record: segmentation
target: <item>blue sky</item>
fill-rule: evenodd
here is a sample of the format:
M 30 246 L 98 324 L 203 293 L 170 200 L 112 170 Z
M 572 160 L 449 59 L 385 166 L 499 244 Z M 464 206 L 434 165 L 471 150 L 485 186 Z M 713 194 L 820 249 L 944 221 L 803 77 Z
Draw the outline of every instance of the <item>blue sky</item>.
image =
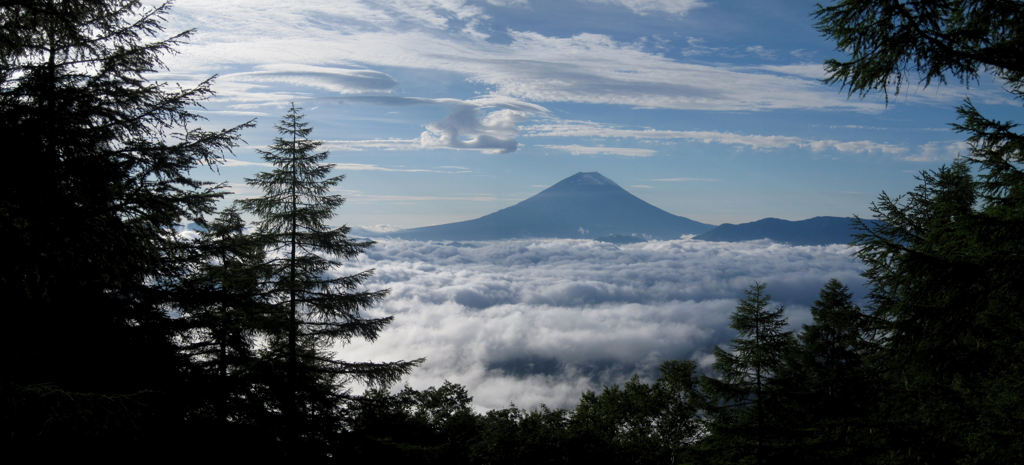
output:
M 165 60 L 169 70 L 154 77 L 189 84 L 216 73 L 216 98 L 207 103 L 208 125 L 221 128 L 256 117 L 258 126 L 244 133 L 247 142 L 218 173 L 196 172 L 207 179 L 229 182 L 237 196 L 253 195 L 243 179 L 264 168 L 255 150 L 276 136 L 273 127 L 292 101 L 301 107 L 345 179 L 339 190 L 347 199 L 335 222 L 364 227 L 413 227 L 474 218 L 515 203 L 577 171 L 599 171 L 642 198 L 670 212 L 707 223 L 742 222 L 769 216 L 796 220 L 821 215 L 869 215 L 868 207 L 880 192 L 902 193 L 916 186 L 915 173 L 947 163 L 967 148 L 947 125 L 955 120 L 954 106 L 966 95 L 994 115 L 1009 108 L 998 83 L 984 78 L 967 90 L 958 85 L 905 89 L 886 104 L 880 95 L 848 98 L 839 87 L 822 85 L 824 59 L 841 56 L 813 28 L 815 1 L 611 0 L 553 1 L 524 0 L 238 1 L 178 0 L 168 20 L 168 31 L 197 28 L 193 41 Z

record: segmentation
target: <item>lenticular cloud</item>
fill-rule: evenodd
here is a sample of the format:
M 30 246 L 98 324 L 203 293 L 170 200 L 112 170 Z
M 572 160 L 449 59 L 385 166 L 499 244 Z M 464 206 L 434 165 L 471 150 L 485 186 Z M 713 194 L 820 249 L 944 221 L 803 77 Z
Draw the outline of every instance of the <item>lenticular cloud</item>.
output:
M 502 408 L 509 405 L 566 407 L 576 404 L 582 391 L 624 381 L 634 373 L 650 377 L 663 359 L 694 359 L 707 366 L 712 348 L 733 338 L 728 319 L 745 289 L 755 282 L 766 283 L 775 303 L 784 305 L 793 328 L 810 321 L 808 308 L 827 279 L 836 278 L 850 286 L 856 297 L 863 297 L 862 265 L 851 256 L 852 249 L 844 245 L 795 247 L 763 241 L 736 243 L 710 242 L 685 239 L 618 245 L 588 240 L 551 239 L 458 243 L 382 240 L 347 270 L 375 268 L 376 274 L 369 286 L 391 288 L 390 296 L 369 312 L 375 316 L 394 315 L 394 321 L 375 342 L 355 341 L 339 349 L 342 359 L 382 361 L 426 357 L 427 361 L 406 380 L 412 386 L 420 389 L 449 380 L 467 386 L 478 408 Z

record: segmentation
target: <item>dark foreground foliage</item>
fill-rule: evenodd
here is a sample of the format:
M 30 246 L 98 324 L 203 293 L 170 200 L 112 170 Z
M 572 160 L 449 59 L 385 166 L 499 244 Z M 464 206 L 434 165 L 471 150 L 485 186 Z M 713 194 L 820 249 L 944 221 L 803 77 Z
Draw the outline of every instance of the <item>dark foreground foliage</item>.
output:
M 700 407 L 696 395 L 697 377 L 694 363 L 670 361 L 662 365 L 660 377 L 650 385 L 635 378 L 621 386 L 609 386 L 599 393 L 585 392 L 577 409 L 567 410 L 542 408 L 526 410 L 513 406 L 480 414 L 471 411 L 471 398 L 463 387 L 449 383 L 422 391 L 407 388 L 393 395 L 381 390 L 373 391 L 360 402 L 345 439 L 350 455 L 354 451 L 359 462 L 368 462 L 381 457 L 396 460 L 414 460 L 419 463 L 474 464 L 492 464 L 634 463 L 643 464 L 680 463 L 692 455 L 692 446 L 699 438 L 704 426 L 697 413 Z
M 881 338 L 878 353 L 870 359 L 884 389 L 880 407 L 887 421 L 882 426 L 889 463 L 1020 463 L 1024 458 L 1024 369 L 1024 222 L 1024 138 L 1015 122 L 988 119 L 974 103 L 967 99 L 958 107 L 959 119 L 952 127 L 966 136 L 970 150 L 952 164 L 920 175 L 921 184 L 913 191 L 895 198 L 883 193 L 872 209 L 880 223 L 865 226 L 857 241 L 872 289 L 871 299 Z M 840 84 L 850 92 L 864 94 L 874 91 L 898 93 L 912 76 L 925 85 L 953 78 L 969 86 L 985 72 L 995 77 L 1012 99 L 1024 104 L 1024 2 L 1009 0 L 898 2 L 887 0 L 849 0 L 818 9 L 819 29 L 849 57 L 828 61 L 829 81 Z
M 187 173 L 195 166 L 215 164 L 236 145 L 243 125 L 211 132 L 194 127 L 196 105 L 211 94 L 209 81 L 187 89 L 146 80 L 143 75 L 162 68 L 161 58 L 188 37 L 189 32 L 158 39 L 166 6 L 148 10 L 135 1 L 4 1 L 0 9 L 0 136 L 5 142 L 3 153 L 20 168 L 4 170 L 0 184 L 0 239 L 7 249 L 0 272 L 0 292 L 4 297 L 3 328 L 2 441 L 45 455 L 65 450 L 125 451 L 153 447 L 182 426 L 192 399 L 181 374 L 188 364 L 174 342 L 177 324 L 164 308 L 172 297 L 168 287 L 187 267 L 190 254 L 170 231 L 183 218 L 194 218 L 211 212 L 217 188 L 194 180 Z
M 876 222 L 864 222 L 856 243 L 872 292 L 862 309 L 842 283 L 829 280 L 811 309 L 814 321 L 797 332 L 789 331 L 782 307 L 772 307 L 766 285 L 754 283 L 740 300 L 731 322 L 737 335 L 708 368 L 688 361 L 665 361 L 657 377 L 585 393 L 574 410 L 509 408 L 475 413 L 469 393 L 460 385 L 392 391 L 387 387 L 415 364 L 341 362 L 328 347 L 355 337 L 373 339 L 389 320 L 360 316 L 387 291 L 360 289 L 369 272 L 336 277 L 327 273 L 371 244 L 348 239 L 347 229 L 324 226 L 343 199 L 327 192 L 337 184 L 296 108 L 286 115 L 266 158 L 275 168 L 251 180 L 264 194 L 242 205 L 259 219 L 253 230 L 233 207 L 213 215 L 220 189 L 189 177 L 190 169 L 216 165 L 238 142 L 243 125 L 216 131 L 196 130 L 194 109 L 211 95 L 210 81 L 183 90 L 145 79 L 190 32 L 159 39 L 166 5 L 151 9 L 134 0 L 26 0 L 0 2 L 0 133 L 8 156 L 21 162 L 22 170 L 5 170 L 0 188 L 0 240 L 8 247 L 0 273 L 4 323 L 0 343 L 0 451 L 36 461 L 97 456 L 107 459 L 338 462 L 494 463 L 951 464 L 1024 463 L 1024 137 L 1014 122 L 990 120 L 970 100 L 962 103 L 955 129 L 965 134 L 971 150 L 953 164 L 920 175 L 921 185 L 903 196 L 882 195 L 873 206 Z M 1024 3 L 1010 0 L 939 1 L 846 0 L 818 9 L 819 29 L 849 56 L 828 62 L 829 79 L 853 93 L 898 92 L 912 75 L 927 84 L 953 78 L 969 84 L 987 71 L 998 78 L 1012 98 L 1024 101 Z M 182 220 L 203 226 L 194 239 L 176 233 Z M 348 390 L 353 380 L 374 386 L 362 396 Z

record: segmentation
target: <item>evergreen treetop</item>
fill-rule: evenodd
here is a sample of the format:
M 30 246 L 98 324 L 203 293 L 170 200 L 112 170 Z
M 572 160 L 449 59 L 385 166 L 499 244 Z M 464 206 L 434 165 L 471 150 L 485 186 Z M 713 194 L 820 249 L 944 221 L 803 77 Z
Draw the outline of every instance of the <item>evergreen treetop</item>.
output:
M 799 338 L 799 348 L 788 363 L 786 377 L 788 394 L 793 400 L 790 407 L 792 422 L 797 434 L 800 463 L 856 464 L 869 462 L 883 446 L 871 427 L 870 420 L 878 413 L 879 388 L 870 358 L 877 348 L 874 336 L 874 321 L 854 303 L 852 294 L 847 287 L 836 279 L 831 279 L 825 284 L 811 308 L 814 323 L 804 326 Z
M 277 127 L 279 135 L 268 149 L 259 152 L 274 167 L 246 181 L 261 190 L 264 195 L 240 201 L 243 208 L 256 216 L 257 234 L 268 249 L 269 280 L 265 294 L 280 325 L 268 335 L 267 357 L 272 401 L 280 411 L 286 449 L 294 456 L 327 446 L 339 429 L 342 403 L 347 397 L 349 384 L 355 381 L 378 386 L 391 384 L 420 361 L 378 362 L 339 361 L 333 349 L 355 337 L 374 340 L 392 317 L 369 318 L 360 313 L 380 301 L 388 290 L 363 290 L 360 285 L 372 275 L 372 269 L 345 276 L 336 274 L 344 259 L 351 259 L 372 245 L 372 241 L 359 241 L 348 238 L 349 227 L 330 228 L 327 223 L 345 199 L 331 192 L 343 176 L 328 176 L 334 166 L 323 163 L 328 152 L 317 150 L 322 143 L 308 138 L 312 130 L 293 103 Z M 274 370 L 284 375 L 275 380 Z
M 199 256 L 195 268 L 180 281 L 175 307 L 181 314 L 180 346 L 183 354 L 192 360 L 192 373 L 197 400 L 194 415 L 216 424 L 219 429 L 233 424 L 251 423 L 264 415 L 252 387 L 260 382 L 253 376 L 258 370 L 257 341 L 274 322 L 268 316 L 262 286 L 266 272 L 264 265 L 265 253 L 261 243 L 245 231 L 245 224 L 238 209 L 231 207 L 222 211 L 200 231 L 196 239 Z
M 731 342 L 732 350 L 715 347 L 713 367 L 719 378 L 704 377 L 705 390 L 718 405 L 709 406 L 712 414 L 711 437 L 705 444 L 717 457 L 726 462 L 763 464 L 772 462 L 787 452 L 787 448 L 778 437 L 783 432 L 781 419 L 784 413 L 782 389 L 775 379 L 784 369 L 786 360 L 795 347 L 796 341 L 791 332 L 785 330 L 787 323 L 782 304 L 769 309 L 771 297 L 765 292 L 766 284 L 756 283 L 748 288 L 731 316 L 731 327 L 738 332 Z
M 783 355 L 793 345 L 792 332 L 784 330 L 787 323 L 784 313 L 784 307 L 780 305 L 773 309 L 769 308 L 771 296 L 765 292 L 766 284 L 756 283 L 745 290 L 745 294 L 730 317 L 731 322 L 730 326 L 737 331 L 737 336 L 731 341 L 733 352 L 716 347 L 714 368 L 722 375 L 722 380 L 747 390 L 761 390 L 764 385 L 782 366 Z

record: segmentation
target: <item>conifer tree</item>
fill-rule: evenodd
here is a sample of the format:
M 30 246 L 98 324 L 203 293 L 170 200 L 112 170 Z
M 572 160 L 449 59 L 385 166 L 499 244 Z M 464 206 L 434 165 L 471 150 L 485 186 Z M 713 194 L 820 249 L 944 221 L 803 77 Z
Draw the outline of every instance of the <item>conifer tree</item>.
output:
M 212 211 L 217 189 L 192 178 L 189 171 L 202 165 L 214 165 L 237 143 L 242 126 L 212 131 L 195 128 L 197 106 L 212 94 L 209 80 L 184 88 L 150 80 L 149 74 L 163 69 L 162 57 L 183 43 L 192 31 L 164 37 L 161 27 L 169 5 L 150 8 L 135 0 L 14 0 L 0 4 L 0 130 L 6 158 L 19 162 L 20 169 L 3 169 L 0 181 L 0 240 L 9 246 L 0 269 L 0 291 L 5 296 L 2 347 L 3 375 L 1 436 L 17 445 L 52 454 L 56 449 L 38 444 L 52 441 L 72 450 L 74 444 L 128 451 L 148 440 L 161 440 L 184 419 L 179 376 L 187 363 L 174 346 L 175 324 L 166 306 L 171 289 L 193 254 L 181 252 L 174 225 Z
M 283 439 L 286 447 L 293 455 L 309 448 L 326 444 L 329 435 L 337 431 L 339 410 L 349 382 L 358 381 L 373 385 L 387 385 L 409 371 L 418 361 L 405 361 L 381 363 L 345 361 L 336 359 L 333 347 L 357 337 L 373 340 L 392 318 L 367 318 L 360 313 L 386 296 L 387 290 L 364 290 L 359 287 L 373 272 L 369 270 L 350 275 L 333 276 L 342 259 L 352 259 L 372 245 L 372 241 L 359 241 L 348 238 L 348 226 L 332 228 L 327 225 L 344 198 L 330 192 L 344 177 L 328 175 L 334 166 L 323 163 L 328 154 L 318 150 L 322 142 L 308 139 L 312 129 L 293 104 L 276 128 L 280 134 L 261 156 L 275 168 L 246 180 L 263 192 L 262 196 L 242 201 L 243 207 L 257 217 L 257 231 L 267 248 L 270 279 L 266 293 L 277 320 L 277 328 L 269 333 L 266 355 L 270 367 L 284 375 L 270 386 L 273 401 L 282 414 Z
M 256 340 L 269 324 L 262 286 L 265 279 L 265 253 L 261 243 L 245 231 L 245 224 L 238 209 L 231 207 L 221 211 L 214 220 L 201 229 L 196 240 L 200 257 L 194 270 L 182 280 L 176 305 L 182 315 L 181 345 L 183 353 L 194 361 L 192 368 L 200 401 L 194 414 L 209 418 L 223 428 L 232 423 L 246 423 L 258 420 L 262 416 L 258 404 L 258 383 L 253 374 L 257 371 Z
M 879 386 L 875 383 L 869 359 L 875 346 L 872 319 L 855 304 L 848 288 L 837 280 L 831 278 L 822 289 L 811 309 L 813 324 L 804 326 L 799 338 L 799 348 L 789 362 L 784 376 L 789 383 L 787 388 L 796 400 L 791 409 L 799 412 L 797 422 L 804 436 L 800 439 L 799 452 L 802 463 L 863 463 L 877 447 L 868 431 L 868 425 L 877 409 L 877 394 Z
M 787 323 L 782 304 L 770 310 L 769 305 L 771 297 L 765 292 L 766 284 L 756 283 L 749 287 L 731 317 L 731 326 L 738 333 L 731 343 L 732 351 L 716 346 L 714 368 L 719 378 L 704 378 L 708 393 L 720 402 L 713 414 L 711 447 L 717 457 L 727 462 L 763 464 L 776 462 L 783 449 L 776 439 L 783 423 L 780 419 L 782 400 L 773 378 L 783 370 L 785 361 L 795 346 L 795 339 L 790 331 L 784 330 Z
M 893 197 L 883 193 L 871 208 L 879 222 L 874 225 L 862 224 L 858 255 L 866 264 L 874 314 L 884 322 L 885 349 L 877 365 L 888 384 L 885 412 L 886 437 L 904 439 L 890 444 L 894 463 L 1018 463 L 1024 461 L 1024 414 L 1019 406 L 1024 404 L 1024 344 L 1024 240 L 1024 137 L 1017 123 L 988 118 L 968 99 L 958 107 L 959 121 L 952 128 L 966 135 L 966 157 L 936 170 L 920 173 L 920 185 L 906 195 Z M 827 61 L 828 81 L 862 95 L 877 91 L 896 93 L 914 77 L 926 86 L 935 82 L 944 84 L 950 76 L 969 86 L 987 73 L 1020 105 L 1024 97 L 1024 2 L 995 0 L 897 2 L 886 0 L 845 0 L 817 9 L 818 27 L 846 56 Z

